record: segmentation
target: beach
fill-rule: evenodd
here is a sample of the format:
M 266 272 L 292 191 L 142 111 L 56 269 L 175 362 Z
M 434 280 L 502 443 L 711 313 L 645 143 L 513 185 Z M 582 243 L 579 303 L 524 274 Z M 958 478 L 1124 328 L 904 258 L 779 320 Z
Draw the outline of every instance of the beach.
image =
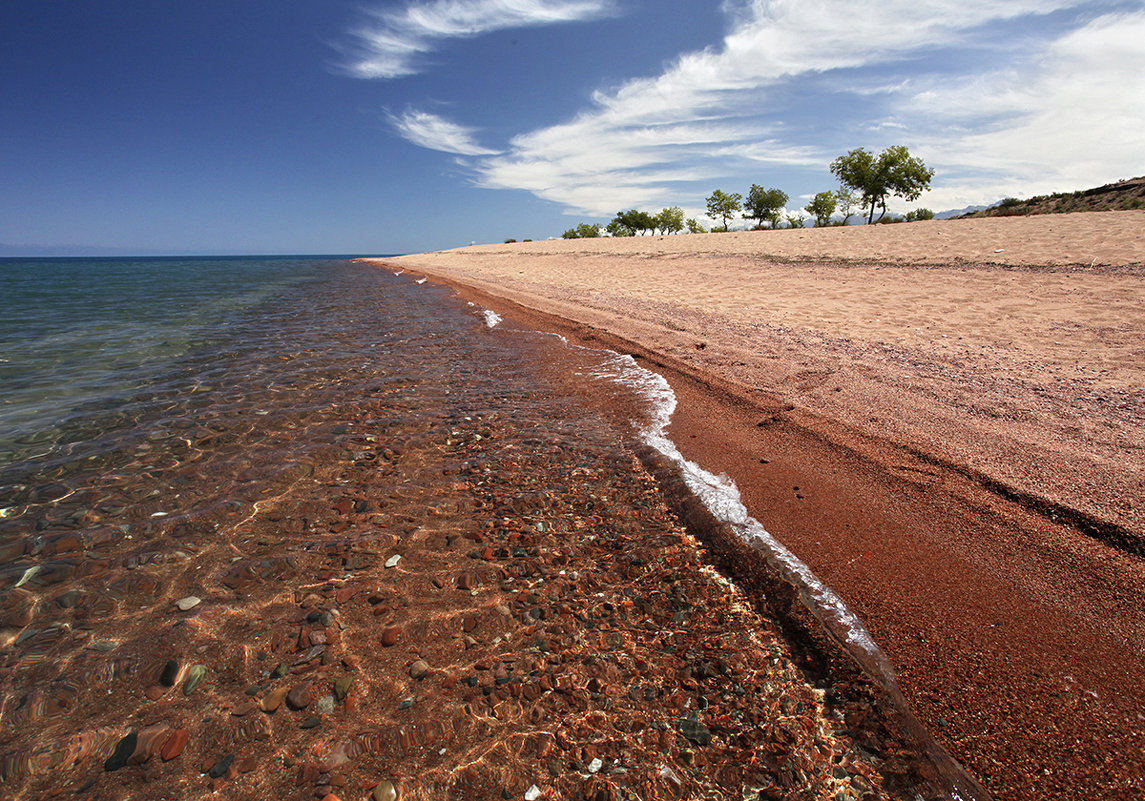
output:
M 1145 211 L 927 222 L 882 226 L 483 245 L 385 260 L 386 267 L 448 284 L 509 320 L 631 355 L 668 379 L 680 402 L 669 431 L 685 457 L 736 481 L 748 511 L 799 557 L 862 618 L 893 665 L 905 696 L 926 727 L 998 798 L 1090 797 L 1131 798 L 1142 795 L 1145 605 L 1143 479 L 1145 472 Z
M 877 663 L 865 632 L 837 608 L 825 627 L 808 595 L 827 596 L 807 578 L 798 583 L 743 542 L 713 508 L 736 506 L 729 486 L 706 487 L 705 504 L 682 478 L 684 466 L 664 428 L 677 397 L 663 378 L 624 354 L 576 345 L 515 322 L 415 274 L 337 259 L 34 260 L 2 263 L 27 323 L 2 329 L 5 387 L 0 466 L 0 779 L 12 797 L 121 799 L 443 799 L 687 798 L 986 799 L 908 711 L 896 687 L 851 658 L 852 650 Z

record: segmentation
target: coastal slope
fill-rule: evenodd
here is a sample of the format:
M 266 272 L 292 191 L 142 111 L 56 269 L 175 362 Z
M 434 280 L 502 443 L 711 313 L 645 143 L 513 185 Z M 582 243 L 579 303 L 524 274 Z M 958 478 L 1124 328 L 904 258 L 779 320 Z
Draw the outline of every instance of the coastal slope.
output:
M 1145 211 L 1127 211 L 1030 217 L 952 220 L 897 225 L 486 245 L 385 260 L 396 269 L 429 274 L 507 317 L 636 355 L 668 378 L 682 402 L 670 430 L 685 456 L 735 479 L 753 516 L 799 555 L 863 617 L 898 671 L 899 682 L 924 724 L 1000 798 L 1033 798 L 1068 793 L 1128 798 L 1142 790 L 1137 759 L 1145 732 L 1139 715 L 1145 681 L 1144 509 L 1145 448 Z

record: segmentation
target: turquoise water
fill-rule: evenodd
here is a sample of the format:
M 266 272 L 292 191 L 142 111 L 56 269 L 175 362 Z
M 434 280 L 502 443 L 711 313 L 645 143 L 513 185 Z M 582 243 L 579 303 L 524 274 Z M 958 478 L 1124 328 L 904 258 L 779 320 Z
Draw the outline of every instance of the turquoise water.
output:
M 3 313 L 0 317 L 0 464 L 46 453 L 65 435 L 61 430 L 144 389 L 162 390 L 177 372 L 172 369 L 181 358 L 226 341 L 243 320 L 269 301 L 292 288 L 319 281 L 337 260 L 309 258 L 275 258 L 0 259 Z

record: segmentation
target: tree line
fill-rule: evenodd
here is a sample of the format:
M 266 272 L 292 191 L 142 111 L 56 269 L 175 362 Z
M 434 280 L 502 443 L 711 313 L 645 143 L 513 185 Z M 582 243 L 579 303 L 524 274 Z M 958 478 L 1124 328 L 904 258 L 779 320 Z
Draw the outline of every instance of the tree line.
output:
M 840 183 L 838 190 L 818 192 L 803 209 L 815 222 L 815 226 L 844 225 L 861 210 L 866 212 L 868 225 L 883 221 L 887 213 L 887 200 L 893 196 L 912 202 L 928 189 L 934 172 L 903 146 L 892 146 L 876 155 L 862 148 L 852 150 L 831 162 L 830 170 Z M 706 200 L 708 217 L 723 224 L 712 231 L 729 231 L 729 221 L 741 212 L 744 219 L 755 220 L 757 229 L 782 227 L 784 221 L 791 228 L 804 228 L 805 217 L 797 214 L 784 214 L 789 197 L 783 190 L 753 184 L 745 196 L 716 189 Z M 706 228 L 694 218 L 685 219 L 685 212 L 677 205 L 654 214 L 634 209 L 619 212 L 606 226 L 582 223 L 564 232 L 562 238 L 593 238 L 607 233 L 612 236 L 633 236 L 651 233 L 674 234 L 686 229 L 690 234 L 707 232 Z M 904 218 L 907 222 L 934 218 L 933 212 L 923 208 L 909 212 Z

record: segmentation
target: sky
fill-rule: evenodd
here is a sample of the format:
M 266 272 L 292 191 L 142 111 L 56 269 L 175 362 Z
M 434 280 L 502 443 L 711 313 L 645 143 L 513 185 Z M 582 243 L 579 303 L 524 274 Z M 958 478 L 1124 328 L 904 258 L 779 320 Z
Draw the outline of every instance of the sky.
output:
M 715 189 L 746 194 L 752 184 L 783 189 L 794 214 L 817 192 L 837 188 L 829 163 L 851 149 L 905 145 L 935 171 L 931 190 L 913 204 L 891 203 L 893 211 L 923 206 L 937 211 L 1093 186 L 1145 174 L 1145 0 L 725 0 L 353 0 L 197 0 L 193 2 L 4 0 L 0 7 L 0 255 L 62 253 L 290 253 L 393 254 L 515 239 L 554 237 L 581 222 L 606 222 L 620 210 L 680 206 L 704 223 L 705 199 Z

